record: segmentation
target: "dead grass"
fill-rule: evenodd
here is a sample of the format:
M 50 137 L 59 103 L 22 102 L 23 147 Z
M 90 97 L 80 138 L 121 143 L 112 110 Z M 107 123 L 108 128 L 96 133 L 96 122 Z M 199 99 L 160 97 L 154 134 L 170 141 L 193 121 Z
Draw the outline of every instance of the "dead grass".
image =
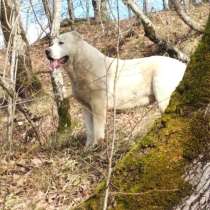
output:
M 53 135 L 53 129 L 52 118 L 50 113 L 41 120 L 39 127 L 39 133 L 45 135 L 43 139 L 43 146 L 40 146 L 32 135 L 25 138 L 30 129 L 23 122 L 23 125 L 19 125 L 19 129 L 15 128 L 18 138 L 14 140 L 12 152 L 9 152 L 4 148 L 1 153 L 0 176 L 0 184 L 1 188 L 0 195 L 0 208 L 5 204 L 5 209 L 46 209 L 66 209 L 75 206 L 90 196 L 99 181 L 103 178 L 106 172 L 107 162 L 107 156 L 106 149 L 89 152 L 84 150 L 84 147 L 79 140 L 84 131 L 81 122 L 81 116 L 78 104 L 71 98 L 71 112 L 74 128 L 73 132 L 70 137 L 68 134 L 58 139 Z M 137 109 L 132 111 L 121 113 L 117 115 L 117 128 L 118 138 L 114 162 L 121 157 L 128 149 L 133 142 L 135 136 L 145 133 L 148 128 L 148 125 L 152 123 L 156 114 L 154 110 L 149 114 L 145 112 L 148 110 Z M 38 107 L 42 107 L 38 112 L 46 115 L 46 110 L 41 102 Z M 112 129 L 111 123 L 108 127 L 108 136 L 111 137 Z M 109 112 L 108 121 L 111 121 L 112 113 Z M 47 136 L 48 131 L 52 132 Z
M 55 132 L 57 124 L 52 93 L 46 59 L 43 50 L 47 45 L 46 41 L 42 40 L 32 46 L 31 51 L 33 66 L 42 81 L 44 93 L 40 93 L 33 96 L 32 102 L 26 104 L 29 109 L 40 119 L 36 121 L 37 128 L 42 139 L 42 146 L 39 145 L 35 138 L 33 131 L 21 115 L 17 114 L 14 132 L 14 141 L 11 152 L 8 146 L 5 142 L 6 120 L 6 110 L 1 109 L 0 118 L 0 131 L 1 135 L 0 140 L 1 147 L 0 152 L 0 209 L 9 210 L 64 210 L 75 206 L 90 196 L 97 184 L 106 175 L 107 159 L 107 153 L 106 149 L 98 148 L 91 152 L 85 151 L 82 142 L 84 138 L 84 129 L 82 123 L 81 109 L 77 102 L 71 97 L 70 100 L 73 131 L 70 136 L 68 133 L 57 139 Z M 147 131 L 159 114 L 156 109 L 150 108 L 138 108 L 122 112 L 117 114 L 117 134 L 116 149 L 114 158 L 114 162 L 120 159 L 134 141 L 135 137 L 143 135 Z M 155 14 L 151 14 L 151 18 L 155 23 L 159 31 L 166 37 L 187 53 L 191 54 L 197 44 L 200 36 L 192 31 L 185 25 L 181 21 L 174 12 L 160 12 Z M 157 48 L 148 39 L 144 37 L 142 27 L 137 25 L 134 17 L 131 21 L 121 21 L 121 28 L 122 32 L 128 31 L 131 25 L 135 32 L 133 36 L 126 38 L 124 43 L 120 48 L 120 57 L 127 58 L 142 57 L 146 55 L 151 55 L 157 53 Z M 83 23 L 76 26 L 77 30 L 82 33 L 85 39 L 108 55 L 115 56 L 116 36 L 116 31 L 115 26 L 111 23 L 105 25 L 105 32 L 102 31 L 100 25 Z M 199 6 L 201 7 L 192 9 L 192 15 L 197 21 L 206 22 L 208 10 L 207 6 Z M 112 130 L 112 126 L 111 122 L 112 115 L 111 111 L 108 116 L 107 136 L 111 138 Z M 69 78 L 65 74 L 65 84 L 68 84 L 68 89 L 69 97 L 71 95 Z M 4 63 L 4 52 L 0 52 L 0 64 Z M 67 26 L 62 30 L 68 31 Z

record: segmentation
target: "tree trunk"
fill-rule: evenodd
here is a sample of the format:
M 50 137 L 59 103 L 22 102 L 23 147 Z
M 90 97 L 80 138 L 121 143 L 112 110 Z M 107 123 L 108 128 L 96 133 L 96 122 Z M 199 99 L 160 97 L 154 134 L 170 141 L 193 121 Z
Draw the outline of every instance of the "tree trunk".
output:
M 149 4 L 148 6 L 148 0 L 143 0 L 143 11 L 146 15 L 148 12 L 149 7 L 148 9 Z
M 204 210 L 210 209 L 210 163 L 208 160 L 205 164 L 202 160 L 201 156 L 199 159 L 194 160 L 190 167 L 189 166 L 190 169 L 185 178 L 194 187 L 192 194 L 183 199 L 183 201 L 173 209 L 176 210 L 201 210 L 199 209 Z
M 65 92 L 66 92 L 63 79 L 62 70 L 61 68 L 53 70 L 53 71 L 51 75 L 51 80 L 56 103 L 59 120 L 58 125 L 58 132 L 62 132 L 69 129 L 71 125 L 71 118 L 69 112 L 69 101 L 67 97 L 66 99 Z M 59 35 L 61 18 L 61 1 L 59 0 L 54 0 L 54 4 L 53 21 L 50 25 L 51 25 L 51 40 L 55 38 L 55 37 Z M 49 4 L 48 7 L 49 9 Z
M 16 86 L 15 88 L 18 93 L 19 96 L 24 97 L 30 96 L 32 92 L 41 88 L 41 85 L 39 81 L 35 76 L 32 71 L 32 66 L 30 57 L 30 53 L 29 44 L 27 40 L 26 36 L 21 23 L 18 4 L 14 1 L 9 0 L 5 1 L 6 0 L 0 0 L 1 2 L 1 13 L 0 20 L 3 33 L 6 46 L 10 49 L 10 53 L 13 47 L 14 33 L 14 31 L 17 31 L 17 35 L 16 35 L 19 41 L 19 46 L 17 49 L 18 58 L 17 71 L 16 82 Z M 11 21 L 12 21 L 12 15 L 15 19 L 15 24 L 13 25 Z M 14 27 L 17 27 L 17 30 L 14 30 Z M 11 52 L 10 55 L 11 57 Z
M 51 38 L 53 39 L 59 35 L 60 28 L 61 16 L 61 1 L 59 0 L 54 0 L 53 10 L 54 8 L 53 15 L 53 19 L 51 23 L 52 26 L 51 31 Z
M 48 20 L 48 24 L 50 29 L 51 30 L 53 19 L 53 15 L 50 9 L 49 2 L 49 0 L 42 0 L 43 6 L 44 6 L 44 10 Z
M 68 6 L 68 8 L 69 18 L 71 22 L 74 22 L 75 17 L 74 14 L 73 0 L 67 0 Z
M 17 27 L 15 27 L 14 30 L 14 34 L 12 42 L 13 44 L 11 55 L 11 59 L 10 76 L 10 87 L 13 91 L 15 94 L 15 88 L 17 71 L 18 57 L 17 51 L 19 46 L 17 34 Z M 12 146 L 13 134 L 14 120 L 16 104 L 16 96 L 14 93 L 13 97 L 8 96 L 8 119 L 7 124 L 8 122 L 7 129 L 7 139 L 11 149 Z M 15 24 L 16 15 L 17 14 L 13 13 L 11 24 L 13 28 L 16 23 Z
M 210 62 L 210 16 L 202 39 L 196 51 L 192 57 L 182 81 L 172 96 L 169 106 L 166 111 L 156 123 L 148 134 L 137 142 L 131 149 L 117 164 L 114 169 L 110 187 L 111 189 L 108 209 L 119 209 L 124 210 L 137 209 L 141 210 L 146 209 L 156 209 L 160 210 L 164 209 L 205 210 L 210 209 L 210 70 L 209 66 Z M 96 210 L 101 209 L 104 197 L 104 181 L 98 186 L 96 194 L 76 209 L 87 209 Z
M 190 9 L 190 0 L 183 0 L 183 2 L 184 8 L 186 13 L 188 13 L 188 12 Z
M 183 53 L 170 43 L 169 43 L 157 34 L 155 27 L 148 17 L 143 13 L 143 12 L 133 0 L 123 0 L 123 1 L 133 12 L 140 20 L 142 23 L 144 28 L 145 34 L 149 39 L 158 45 L 161 50 L 166 51 L 169 55 L 171 57 L 176 58 L 184 62 L 190 61 L 189 60 L 188 56 Z
M 200 24 L 196 22 L 192 19 L 191 18 L 185 11 L 184 9 L 177 0 L 170 0 L 172 4 L 173 4 L 176 11 L 179 16 L 184 22 L 186 24 L 192 29 L 199 32 L 203 33 L 204 31 L 204 27 L 200 25 Z
M 163 0 L 163 9 L 165 10 L 169 10 L 168 0 Z
M 174 10 L 174 5 L 173 5 L 171 0 L 168 0 L 168 4 L 169 10 Z
M 89 21 L 90 21 L 90 4 L 89 0 L 85 0 L 86 12 L 86 20 Z
M 192 0 L 193 5 L 196 5 L 194 6 L 201 4 L 202 2 L 202 0 Z
M 36 126 L 31 118 L 32 114 L 33 115 L 25 106 L 20 103 L 17 103 L 16 106 L 17 110 L 21 112 L 19 113 L 22 113 L 25 118 L 29 123 L 34 131 L 35 134 L 38 141 L 39 141 L 39 142 L 41 146 L 41 140 L 38 132 L 36 128 Z M 15 99 L 16 97 L 16 93 L 11 86 L 11 85 L 4 81 L 3 78 L 0 77 L 0 86 L 10 98 Z
M 108 19 L 107 3 L 107 0 L 92 0 L 93 9 L 94 11 L 94 15 L 96 22 L 105 21 Z

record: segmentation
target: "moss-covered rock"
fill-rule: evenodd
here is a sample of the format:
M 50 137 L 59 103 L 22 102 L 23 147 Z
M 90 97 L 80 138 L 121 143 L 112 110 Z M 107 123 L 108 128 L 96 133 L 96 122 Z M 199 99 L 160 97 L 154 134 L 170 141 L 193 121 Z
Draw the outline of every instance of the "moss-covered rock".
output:
M 191 184 L 184 180 L 183 176 L 187 168 L 193 160 L 202 154 L 205 160 L 209 160 L 210 148 L 210 119 L 206 114 L 208 105 L 210 102 L 210 16 L 203 38 L 191 60 L 188 66 L 183 80 L 173 95 L 169 106 L 166 112 L 161 119 L 157 121 L 153 128 L 143 139 L 139 139 L 136 144 L 115 167 L 111 181 L 112 185 L 110 195 L 109 209 L 122 210 L 150 210 L 154 209 L 159 210 L 164 210 L 171 209 L 176 205 L 186 196 L 192 192 Z M 102 208 L 105 185 L 104 184 L 96 194 L 76 209 L 98 210 Z

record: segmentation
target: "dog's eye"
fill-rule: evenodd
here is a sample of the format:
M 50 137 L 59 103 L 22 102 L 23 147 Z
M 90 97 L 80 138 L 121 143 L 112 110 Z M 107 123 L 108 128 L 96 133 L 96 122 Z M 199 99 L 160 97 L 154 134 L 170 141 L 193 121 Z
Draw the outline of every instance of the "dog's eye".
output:
M 63 45 L 65 43 L 61 41 L 57 42 L 60 44 L 58 45 Z

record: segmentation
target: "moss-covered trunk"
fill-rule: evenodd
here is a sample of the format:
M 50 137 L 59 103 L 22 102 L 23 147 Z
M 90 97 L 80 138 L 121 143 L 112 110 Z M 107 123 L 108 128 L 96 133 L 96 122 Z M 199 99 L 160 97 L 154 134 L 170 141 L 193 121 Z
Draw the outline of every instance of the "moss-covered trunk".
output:
M 51 81 L 56 104 L 57 108 L 58 118 L 58 130 L 57 128 L 58 133 L 57 137 L 62 139 L 62 135 L 67 133 L 71 133 L 71 117 L 69 112 L 70 108 L 69 100 L 65 95 L 65 88 L 63 80 L 62 70 L 63 69 L 59 68 L 58 69 L 54 69 L 52 73 L 51 74 Z M 56 0 L 55 2 L 54 0 L 53 12 L 54 16 L 52 22 L 50 23 L 51 31 L 50 36 L 51 34 L 51 43 L 53 39 L 59 35 L 61 14 L 62 4 L 60 0 Z M 48 16 L 50 15 L 49 10 L 50 12 L 49 5 L 46 1 L 43 1 L 44 6 L 46 15 Z M 48 17 L 49 21 L 52 17 Z
M 116 166 L 111 180 L 112 186 L 109 203 L 109 209 L 118 209 L 127 210 L 131 209 L 140 210 L 150 210 L 155 209 L 157 210 L 172 209 L 177 205 L 181 203 L 183 198 L 193 193 L 193 187 L 190 182 L 184 178 L 187 172 L 192 168 L 192 164 L 194 160 L 199 158 L 199 164 L 205 164 L 210 162 L 210 112 L 209 108 L 210 100 L 210 16 L 204 35 L 188 66 L 183 80 L 173 95 L 169 106 L 166 112 L 161 119 L 157 121 L 150 132 L 134 146 Z M 98 193 L 76 209 L 101 210 L 104 196 L 104 185 L 100 185 Z M 209 203 L 207 201 L 204 207 L 197 209 L 209 209 Z M 191 209 L 190 207 L 185 209 Z

